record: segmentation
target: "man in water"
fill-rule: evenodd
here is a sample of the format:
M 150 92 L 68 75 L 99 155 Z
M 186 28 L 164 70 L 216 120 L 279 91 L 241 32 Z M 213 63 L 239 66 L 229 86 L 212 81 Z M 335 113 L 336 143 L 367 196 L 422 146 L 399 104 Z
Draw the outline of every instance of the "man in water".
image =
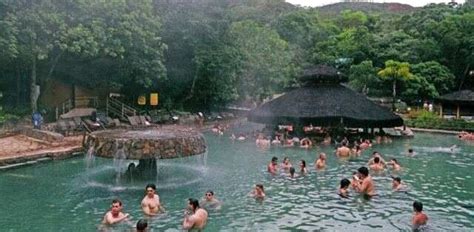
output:
M 200 209 L 199 203 L 197 199 L 189 198 L 188 201 L 188 206 L 186 211 L 185 214 L 183 222 L 183 228 L 184 230 L 188 230 L 195 229 L 201 232 L 206 225 L 208 217 L 208 215 L 207 211 L 201 208 Z
M 136 225 L 136 232 L 146 232 L 147 230 L 148 224 L 146 220 L 142 219 L 138 221 Z
M 414 214 L 412 218 L 412 221 L 413 229 L 418 229 L 420 226 L 425 225 L 427 224 L 428 218 L 426 214 L 424 213 L 423 212 L 423 205 L 421 202 L 417 201 L 416 200 L 413 204 Z
M 288 157 L 284 157 L 283 162 L 282 161 L 281 166 L 282 170 L 287 171 L 289 171 L 292 166 L 292 165 Z
M 393 169 L 396 171 L 397 171 L 401 170 L 401 166 L 395 158 L 392 158 L 389 162 L 389 163 L 387 164 L 392 165 Z
M 346 198 L 350 197 L 349 196 L 349 187 L 351 183 L 348 179 L 345 178 L 340 181 L 340 187 L 338 191 L 338 193 L 341 197 Z
M 392 179 L 392 190 L 395 191 L 406 191 L 406 186 L 404 186 L 401 182 L 401 178 L 399 177 L 392 177 L 393 181 Z
M 164 210 L 161 206 L 159 197 L 156 193 L 156 188 L 155 184 L 148 184 L 146 187 L 146 194 L 141 203 L 141 206 L 144 213 L 149 216 L 154 216 L 161 212 L 159 211 L 164 211 Z
M 336 153 L 337 156 L 340 157 L 349 157 L 351 152 L 352 151 L 348 148 L 346 143 L 344 142 L 343 142 L 341 147 L 337 148 Z
M 317 169 L 321 169 L 325 168 L 326 162 L 326 154 L 324 153 L 320 153 L 319 157 L 316 161 L 315 164 L 315 168 Z
M 268 164 L 267 169 L 268 172 L 274 175 L 276 175 L 278 170 L 278 159 L 277 157 L 273 157 L 270 163 Z
M 128 219 L 129 214 L 123 214 L 125 213 L 121 212 L 122 208 L 122 203 L 120 200 L 116 199 L 115 198 L 112 202 L 111 209 L 105 214 L 102 222 L 103 224 L 112 225 L 123 221 L 127 219 Z
M 222 204 L 219 200 L 215 198 L 214 193 L 214 192 L 210 190 L 205 193 L 205 197 L 201 200 L 200 205 L 204 208 L 208 210 L 211 209 L 220 209 L 220 208 Z
M 367 165 L 369 166 L 373 164 L 374 163 L 374 159 L 377 157 L 378 157 L 381 164 L 384 165 L 386 164 L 385 160 L 382 157 L 379 152 L 375 151 L 374 151 L 372 155 L 372 158 L 368 161 Z
M 384 165 L 380 162 L 380 158 L 379 157 L 375 157 L 374 159 L 374 163 L 370 165 L 370 169 L 374 170 L 375 171 L 382 171 L 384 169 Z
M 255 188 L 250 194 L 252 197 L 258 200 L 263 200 L 265 197 L 266 196 L 264 190 L 264 186 L 261 184 L 257 184 L 256 183 Z
M 361 182 L 358 181 L 355 187 L 356 191 L 365 195 L 366 196 L 371 197 L 375 195 L 375 188 L 374 183 L 371 176 L 369 174 L 369 170 L 365 167 L 360 167 L 358 170 L 357 176 L 360 181 Z

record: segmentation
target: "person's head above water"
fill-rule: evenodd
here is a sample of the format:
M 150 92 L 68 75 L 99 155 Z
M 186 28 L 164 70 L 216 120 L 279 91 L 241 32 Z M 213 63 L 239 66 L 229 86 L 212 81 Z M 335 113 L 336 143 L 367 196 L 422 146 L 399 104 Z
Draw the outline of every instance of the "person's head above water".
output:
M 278 158 L 274 156 L 273 158 L 272 156 L 271 162 L 273 163 L 277 163 L 278 162 Z
M 149 184 L 147 184 L 145 188 L 145 194 L 151 197 L 153 197 L 156 191 L 156 185 L 151 183 Z
M 408 148 L 408 153 L 413 153 L 414 151 L 414 150 L 410 148 L 409 150 Z
M 148 224 L 146 220 L 142 219 L 141 219 L 137 222 L 136 227 L 137 231 L 141 232 L 145 231 L 148 226 Z
M 349 186 L 351 182 L 347 179 L 345 178 L 341 180 L 340 183 L 340 188 L 345 189 L 349 187 Z
M 292 166 L 289 170 L 291 176 L 293 176 L 295 172 L 295 168 L 293 167 Z
M 300 164 L 302 168 L 306 168 L 306 161 L 305 160 L 301 160 L 301 164 Z
M 374 163 L 378 164 L 380 162 L 380 158 L 378 156 L 374 158 Z
M 380 153 L 376 151 L 375 151 L 371 154 L 375 157 L 376 156 L 380 156 Z
M 366 177 L 369 175 L 369 169 L 368 171 L 367 167 L 361 167 L 358 169 L 358 173 L 363 176 Z
M 256 185 L 256 189 L 258 189 L 262 192 L 264 192 L 264 186 L 261 184 L 256 184 L 255 187 Z
M 415 212 L 421 212 L 423 209 L 423 205 L 422 203 L 418 201 L 414 201 L 413 206 Z
M 397 160 L 398 159 L 392 158 L 391 161 L 396 164 L 399 164 Z
M 199 201 L 198 200 L 193 198 L 189 198 L 188 200 L 189 202 L 189 206 L 190 206 L 193 211 L 194 209 L 194 211 L 200 207 L 199 205 Z

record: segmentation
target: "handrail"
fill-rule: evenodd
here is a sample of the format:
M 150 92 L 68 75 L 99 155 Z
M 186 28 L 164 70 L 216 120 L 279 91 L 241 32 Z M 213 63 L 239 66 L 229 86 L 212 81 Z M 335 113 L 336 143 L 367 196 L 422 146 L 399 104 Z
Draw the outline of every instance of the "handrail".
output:
M 128 116 L 136 116 L 137 114 L 137 110 L 116 99 L 109 97 L 107 100 L 106 108 L 106 112 L 108 116 L 110 112 L 116 115 L 121 117 L 121 119 L 126 120 Z

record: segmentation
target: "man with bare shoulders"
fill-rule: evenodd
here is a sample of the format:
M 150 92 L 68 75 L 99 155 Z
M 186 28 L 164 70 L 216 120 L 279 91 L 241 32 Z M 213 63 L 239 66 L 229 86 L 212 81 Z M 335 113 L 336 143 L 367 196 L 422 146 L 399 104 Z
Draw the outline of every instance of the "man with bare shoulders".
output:
M 201 208 L 200 209 L 199 203 L 197 199 L 189 198 L 188 201 L 188 206 L 183 222 L 183 229 L 186 230 L 193 230 L 202 231 L 206 225 L 208 217 L 208 215 L 207 211 Z
M 370 158 L 367 164 L 369 166 L 375 163 L 374 162 L 374 161 L 376 157 L 378 157 L 381 164 L 384 165 L 387 163 L 385 161 L 379 152 L 375 151 L 374 151 L 372 155 L 372 156 L 371 160 Z
M 336 153 L 337 156 L 340 157 L 349 157 L 351 152 L 352 151 L 348 148 L 346 143 L 344 142 L 343 142 L 341 147 L 337 148 Z
M 154 216 L 165 210 L 161 206 L 159 197 L 156 193 L 156 188 L 155 184 L 148 184 L 146 187 L 146 194 L 141 203 L 142 210 L 146 215 L 150 216 Z
M 122 203 L 120 200 L 116 199 L 115 198 L 112 202 L 111 208 L 104 216 L 102 223 L 108 225 L 112 225 L 123 221 L 128 219 L 129 214 L 123 214 L 125 213 L 121 212 L 122 208 Z
M 355 187 L 356 191 L 365 195 L 366 196 L 371 197 L 375 195 L 375 188 L 374 183 L 371 176 L 369 174 L 369 170 L 365 167 L 360 167 L 358 170 L 357 176 L 359 181 L 357 183 Z
M 276 175 L 278 170 L 278 158 L 276 157 L 272 157 L 272 159 L 270 163 L 269 163 L 267 167 L 267 171 L 273 175 Z
M 428 218 L 426 214 L 424 213 L 423 212 L 423 205 L 421 202 L 417 201 L 416 200 L 413 204 L 414 214 L 412 218 L 412 221 L 413 229 L 418 229 L 419 227 L 427 224 Z
M 375 157 L 374 160 L 373 164 L 372 164 L 369 166 L 371 170 L 378 171 L 382 171 L 384 169 L 384 165 L 381 162 L 379 157 Z
M 320 153 L 318 158 L 315 163 L 315 168 L 317 169 L 321 169 L 325 168 L 326 162 L 326 154 L 324 153 Z

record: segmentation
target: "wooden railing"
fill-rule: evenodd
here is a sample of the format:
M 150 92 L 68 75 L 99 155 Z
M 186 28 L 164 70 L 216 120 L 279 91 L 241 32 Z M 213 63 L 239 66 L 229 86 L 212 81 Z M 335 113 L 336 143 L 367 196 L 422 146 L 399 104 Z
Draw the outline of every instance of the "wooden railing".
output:
M 59 119 L 60 115 L 64 114 L 75 108 L 85 108 L 83 107 L 97 108 L 98 106 L 98 97 L 76 97 L 73 102 L 72 98 L 68 99 L 60 104 L 55 108 L 55 114 L 56 120 Z
M 128 116 L 136 116 L 137 114 L 137 110 L 116 99 L 112 97 L 107 98 L 106 110 L 106 114 L 108 115 L 112 115 L 112 114 L 119 117 L 123 120 L 126 121 Z

